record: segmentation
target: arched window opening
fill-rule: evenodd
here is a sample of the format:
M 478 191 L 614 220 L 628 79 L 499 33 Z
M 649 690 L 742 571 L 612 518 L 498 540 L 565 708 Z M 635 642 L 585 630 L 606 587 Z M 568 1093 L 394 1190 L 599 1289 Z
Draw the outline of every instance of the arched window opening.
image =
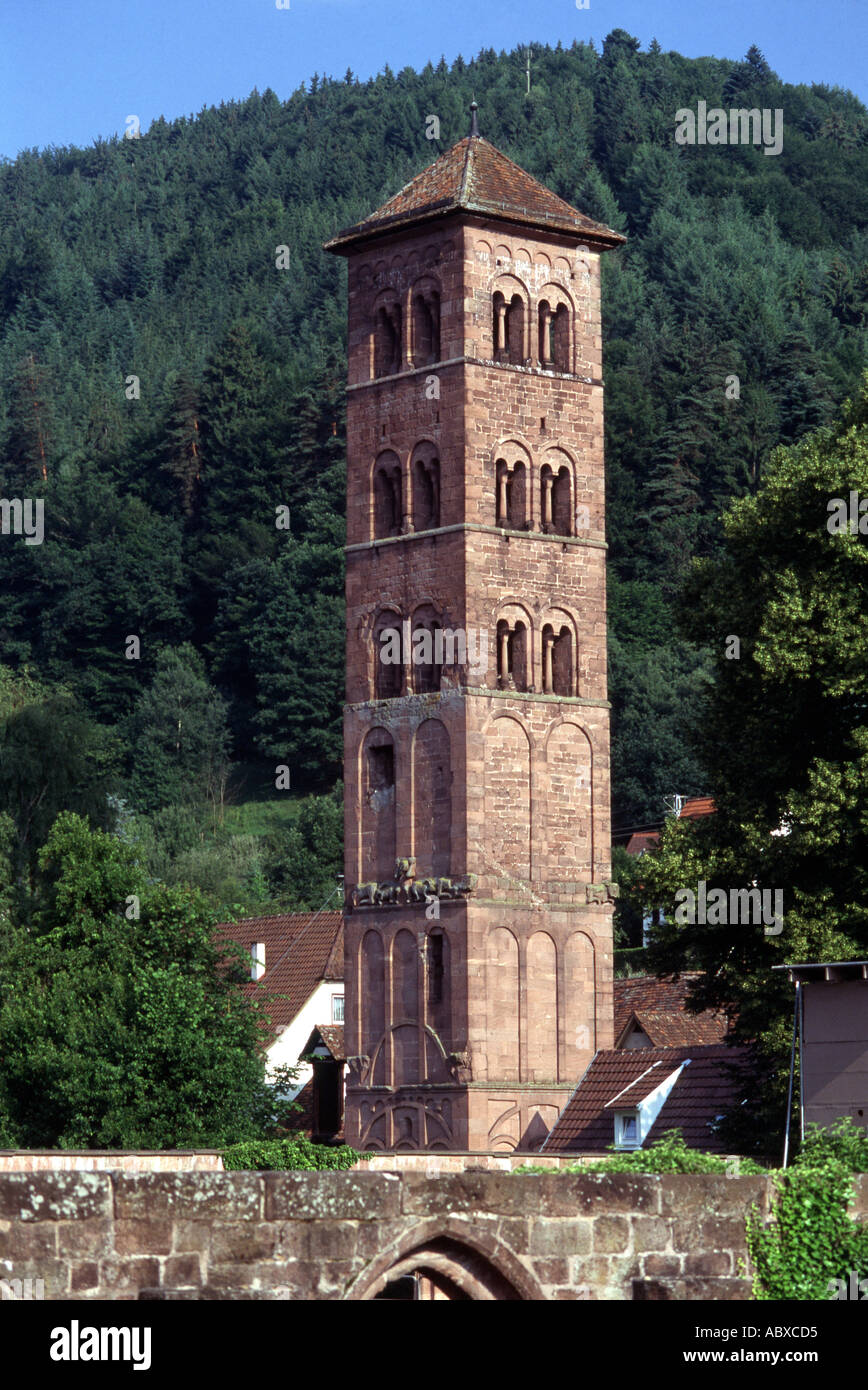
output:
M 368 746 L 368 784 L 367 789 L 369 797 L 372 793 L 383 792 L 387 793 L 395 787 L 394 746 L 386 744 Z
M 527 672 L 529 649 L 527 627 L 519 620 L 512 629 L 504 618 L 497 623 L 497 673 L 499 686 L 525 692 L 528 688 Z
M 555 370 L 566 372 L 571 371 L 570 356 L 570 318 L 568 306 L 561 303 L 554 314 L 552 336 L 552 353 Z
M 437 528 L 440 524 L 440 462 L 437 458 L 427 459 L 417 458 L 414 463 L 413 476 L 413 527 L 416 532 Z
M 509 362 L 520 365 L 525 361 L 524 331 L 525 306 L 520 296 L 516 294 L 512 298 L 506 314 L 506 330 L 508 357 Z
M 444 961 L 444 936 L 439 932 L 429 934 L 428 941 L 428 1003 L 433 1004 L 438 1004 L 442 1002 L 443 996 Z
M 441 624 L 438 619 L 431 617 L 420 617 L 414 624 L 412 636 L 413 690 L 418 694 L 436 692 L 440 690 L 443 661 L 443 641 Z
M 551 624 L 546 624 L 543 629 L 543 687 L 544 693 L 568 697 L 575 693 L 572 633 L 568 626 L 562 626 L 556 634 Z
M 572 535 L 572 518 L 569 469 L 565 466 L 560 467 L 556 476 L 550 466 L 546 463 L 542 468 L 540 476 L 541 484 L 541 525 L 543 532 L 564 535 Z
M 502 292 L 498 291 L 493 295 L 493 339 L 495 360 L 521 365 L 525 361 L 524 332 L 525 306 L 520 294 L 514 294 L 508 303 Z
M 401 309 L 399 303 L 381 305 L 377 312 L 375 331 L 375 375 L 379 377 L 396 373 L 400 370 L 401 358 Z
M 553 503 L 552 508 L 554 533 L 560 535 L 571 535 L 573 531 L 573 515 L 571 503 L 570 471 L 567 466 L 562 466 L 553 482 Z
M 400 465 L 396 462 L 377 464 L 374 475 L 374 539 L 380 539 L 400 535 L 402 531 L 403 510 L 402 505 L 402 482 Z
M 373 635 L 375 672 L 374 681 L 375 699 L 386 699 L 399 697 L 402 693 L 403 676 L 402 628 L 400 618 L 393 613 L 381 615 L 375 626 Z
M 514 530 L 527 529 L 527 475 L 524 463 L 519 460 L 511 469 L 504 459 L 496 461 L 496 524 L 505 528 Z
M 538 328 L 539 360 L 542 367 L 550 367 L 554 366 L 553 343 L 553 315 L 551 307 L 548 301 L 544 300 L 539 303 L 538 314 Z
M 431 365 L 440 359 L 440 305 L 439 294 L 434 290 L 416 294 L 413 299 L 413 362 L 416 367 Z

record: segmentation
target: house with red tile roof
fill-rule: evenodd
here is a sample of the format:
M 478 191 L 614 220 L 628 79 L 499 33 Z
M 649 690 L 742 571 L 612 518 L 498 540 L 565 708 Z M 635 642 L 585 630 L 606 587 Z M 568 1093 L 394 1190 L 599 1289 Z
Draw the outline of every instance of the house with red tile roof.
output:
M 631 856 L 638 857 L 643 853 L 656 847 L 659 842 L 663 824 L 662 820 L 652 824 L 613 832 L 613 844 L 621 844 Z M 713 799 L 709 797 L 686 798 L 676 797 L 674 811 L 678 819 L 698 819 L 715 813 L 717 809 Z
M 731 1028 L 724 1013 L 708 1010 L 697 1013 L 688 1012 L 686 1007 L 693 983 L 701 978 L 700 972 L 685 972 L 673 979 L 662 979 L 648 975 L 614 979 L 615 1049 L 638 1049 L 712 1045 L 724 1042 Z
M 315 1029 L 336 1038 L 338 1028 L 342 1036 L 344 995 L 343 972 L 344 951 L 342 911 L 322 911 L 307 913 L 291 913 L 249 918 L 220 927 L 221 936 L 242 945 L 249 960 L 250 978 L 244 987 L 246 993 L 262 1002 L 270 1018 L 265 1041 L 269 1071 L 280 1065 L 297 1066 Z M 297 1098 L 314 1076 L 311 1062 L 302 1062 L 293 1094 Z
M 750 1048 L 716 1044 L 692 1047 L 647 1048 L 598 1051 L 543 1144 L 542 1151 L 605 1157 L 613 1146 L 621 1151 L 650 1146 L 672 1128 L 680 1129 L 688 1147 L 717 1154 L 730 1152 L 719 1132 L 720 1120 L 743 1099 L 742 1071 L 750 1066 Z

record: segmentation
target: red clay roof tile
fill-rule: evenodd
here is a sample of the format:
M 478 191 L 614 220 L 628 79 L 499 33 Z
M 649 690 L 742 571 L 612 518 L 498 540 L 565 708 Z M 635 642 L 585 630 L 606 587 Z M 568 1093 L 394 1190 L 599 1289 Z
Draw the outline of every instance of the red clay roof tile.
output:
M 326 249 L 342 253 L 347 246 L 359 240 L 459 210 L 557 231 L 564 231 L 609 246 L 618 246 L 626 239 L 618 233 L 586 216 L 549 190 L 481 136 L 466 137 L 455 144 L 364 220 L 340 232 L 326 244 Z
M 251 981 L 244 986 L 246 993 L 264 1002 L 271 1019 L 268 1040 L 273 1040 L 294 1018 L 320 982 L 326 980 L 339 982 L 343 980 L 343 913 L 338 911 L 311 913 L 290 913 L 244 919 L 234 924 L 222 924 L 218 930 L 225 939 L 236 941 L 248 950 L 257 942 L 265 945 L 265 973 L 259 981 Z
M 690 1064 L 683 1068 L 642 1147 L 647 1148 L 671 1128 L 681 1128 L 687 1146 L 716 1153 L 729 1151 L 714 1129 L 716 1119 L 740 1100 L 742 1088 L 734 1069 L 750 1064 L 750 1049 L 719 1044 L 705 1047 L 598 1051 L 545 1142 L 545 1152 L 605 1153 L 614 1141 L 614 1112 L 623 1100 L 625 1109 L 638 1102 L 688 1059 Z M 656 1061 L 661 1064 L 646 1076 L 649 1066 Z M 628 1087 L 637 1087 L 628 1094 Z

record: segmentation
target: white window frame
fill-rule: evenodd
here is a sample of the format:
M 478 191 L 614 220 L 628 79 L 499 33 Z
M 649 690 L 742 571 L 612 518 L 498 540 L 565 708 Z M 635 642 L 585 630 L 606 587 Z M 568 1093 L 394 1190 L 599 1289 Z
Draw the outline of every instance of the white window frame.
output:
M 342 994 L 336 994 L 331 996 L 331 1022 L 334 1024 L 343 1024 L 344 1020 L 344 999 L 346 997 Z M 336 1016 L 339 1010 L 340 1017 Z

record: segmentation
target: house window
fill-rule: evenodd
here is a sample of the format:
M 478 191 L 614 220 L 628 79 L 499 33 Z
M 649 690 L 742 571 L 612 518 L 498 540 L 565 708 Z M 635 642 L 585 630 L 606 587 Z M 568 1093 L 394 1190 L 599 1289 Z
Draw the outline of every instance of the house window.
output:
M 344 995 L 336 995 L 332 997 L 332 1023 L 344 1023 Z
M 639 1131 L 639 1122 L 638 1111 L 615 1112 L 615 1147 L 623 1149 L 635 1149 L 641 1147 Z

